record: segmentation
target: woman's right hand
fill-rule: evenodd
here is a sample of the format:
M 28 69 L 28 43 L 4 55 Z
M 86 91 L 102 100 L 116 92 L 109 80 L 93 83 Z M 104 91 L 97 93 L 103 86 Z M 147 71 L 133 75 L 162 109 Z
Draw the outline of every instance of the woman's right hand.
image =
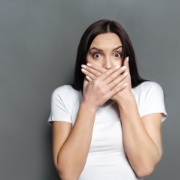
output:
M 121 81 L 125 78 L 124 76 L 120 78 L 120 74 L 121 74 L 125 71 L 126 67 L 120 67 L 119 65 L 114 67 L 113 67 L 103 72 L 97 77 L 93 80 L 89 82 L 85 78 L 83 86 L 83 102 L 88 103 L 88 105 L 90 108 L 94 108 L 96 109 L 100 107 L 101 106 L 113 96 L 117 93 L 125 88 L 125 86 L 118 86 Z M 82 69 L 82 72 L 85 73 L 86 69 Z

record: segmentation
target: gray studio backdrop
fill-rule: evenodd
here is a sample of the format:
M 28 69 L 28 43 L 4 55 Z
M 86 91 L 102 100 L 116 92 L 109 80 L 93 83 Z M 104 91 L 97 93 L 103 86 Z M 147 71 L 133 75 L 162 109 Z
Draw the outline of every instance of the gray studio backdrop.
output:
M 180 179 L 180 158 L 179 154 L 180 150 L 180 137 L 179 133 L 180 125 L 180 79 L 180 59 L 180 17 L 180 1 L 176 0 L 158 0 L 154 1 L 142 0 L 78 0 L 74 1 L 56 0 L 0 0 L 0 180 L 58 180 L 57 174 L 53 166 L 52 160 L 51 143 L 51 128 L 47 123 L 50 110 L 50 100 L 52 91 L 58 86 L 71 83 L 73 79 L 73 75 L 77 45 L 82 34 L 89 24 L 97 20 L 104 18 L 110 18 L 118 21 L 124 26 L 131 38 L 137 55 L 140 73 L 143 77 L 160 83 L 164 90 L 166 95 L 165 101 L 168 114 L 168 118 L 163 124 L 162 131 L 163 135 L 164 155 L 162 160 L 152 175 L 146 180 L 175 180 Z

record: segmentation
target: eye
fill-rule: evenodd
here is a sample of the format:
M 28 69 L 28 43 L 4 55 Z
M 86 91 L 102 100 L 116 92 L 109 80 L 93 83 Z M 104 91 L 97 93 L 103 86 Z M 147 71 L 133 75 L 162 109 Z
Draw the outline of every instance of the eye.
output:
M 93 58 L 97 59 L 101 57 L 101 54 L 99 53 L 94 53 L 93 56 Z
M 114 55 L 114 57 L 119 58 L 123 57 L 121 56 L 123 55 L 119 52 L 115 52 Z

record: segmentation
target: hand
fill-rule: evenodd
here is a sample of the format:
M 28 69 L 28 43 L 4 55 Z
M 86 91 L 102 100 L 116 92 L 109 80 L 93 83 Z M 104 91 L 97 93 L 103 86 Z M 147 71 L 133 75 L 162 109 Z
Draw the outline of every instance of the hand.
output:
M 126 57 L 123 66 L 122 65 L 121 69 L 124 69 L 124 71 L 122 70 L 121 74 L 119 74 L 119 82 L 118 87 L 121 87 L 121 91 L 120 91 L 111 98 L 111 99 L 116 101 L 118 102 L 121 98 L 125 98 L 129 96 L 128 93 L 131 93 L 132 95 L 131 86 L 131 81 L 129 69 L 128 57 Z M 88 63 L 86 67 L 86 65 L 82 65 L 82 71 L 86 76 L 86 80 L 90 82 L 94 80 L 102 74 L 107 71 L 107 70 L 98 66 L 94 65 Z M 125 67 L 127 68 L 124 68 Z
M 87 104 L 88 102 L 90 106 L 94 108 L 97 108 L 102 105 L 107 101 L 113 97 L 119 92 L 123 90 L 126 86 L 126 83 L 122 83 L 125 78 L 126 80 L 127 73 L 122 73 L 125 71 L 126 67 L 115 66 L 107 70 L 102 70 L 98 75 L 95 79 L 91 79 L 93 77 L 95 77 L 95 75 L 97 72 L 97 70 L 90 68 L 89 68 L 91 72 L 95 72 L 93 73 L 95 74 L 91 73 L 83 68 L 82 71 L 82 72 L 90 75 L 91 76 L 90 80 L 88 82 L 86 78 L 84 81 L 83 90 L 83 99 Z
M 117 93 L 113 98 L 113 100 L 114 100 L 119 103 L 120 101 L 125 99 L 126 100 L 127 98 L 131 98 L 132 96 L 134 97 L 133 93 L 132 92 L 131 79 L 129 67 L 129 57 L 126 57 L 124 61 L 123 66 L 127 67 L 126 68 L 125 72 L 123 73 L 127 73 L 126 79 L 125 77 L 123 84 L 124 83 L 128 84 L 127 85 L 123 90 L 123 91 Z

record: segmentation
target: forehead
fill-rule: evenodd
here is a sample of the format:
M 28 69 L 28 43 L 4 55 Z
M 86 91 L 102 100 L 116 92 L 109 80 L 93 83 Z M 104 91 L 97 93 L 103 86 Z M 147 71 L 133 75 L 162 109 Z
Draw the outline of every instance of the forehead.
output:
M 96 36 L 94 40 L 92 42 L 90 47 L 97 46 L 102 47 L 100 46 L 105 46 L 109 45 L 108 46 L 112 45 L 114 46 L 118 46 L 122 45 L 121 41 L 118 35 L 114 33 L 104 33 L 106 34 L 101 34 Z

